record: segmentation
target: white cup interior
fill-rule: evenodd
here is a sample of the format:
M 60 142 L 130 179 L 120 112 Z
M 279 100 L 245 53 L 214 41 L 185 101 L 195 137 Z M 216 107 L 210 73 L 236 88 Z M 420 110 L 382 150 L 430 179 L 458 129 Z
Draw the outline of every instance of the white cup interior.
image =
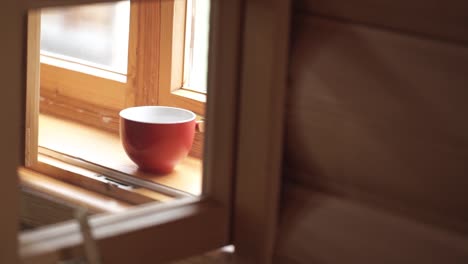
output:
M 123 119 L 129 120 L 137 122 L 153 124 L 173 124 L 189 122 L 194 120 L 196 116 L 194 113 L 188 110 L 174 107 L 162 106 L 140 106 L 136 107 L 133 107 L 122 110 L 119 114 Z

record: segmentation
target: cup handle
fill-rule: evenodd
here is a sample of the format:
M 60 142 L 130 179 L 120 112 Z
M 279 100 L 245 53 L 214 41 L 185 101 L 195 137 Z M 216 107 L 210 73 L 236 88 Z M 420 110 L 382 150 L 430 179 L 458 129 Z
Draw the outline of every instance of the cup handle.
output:
M 198 120 L 200 121 L 196 121 L 195 131 L 199 133 L 204 133 L 205 131 L 205 124 L 203 120 Z

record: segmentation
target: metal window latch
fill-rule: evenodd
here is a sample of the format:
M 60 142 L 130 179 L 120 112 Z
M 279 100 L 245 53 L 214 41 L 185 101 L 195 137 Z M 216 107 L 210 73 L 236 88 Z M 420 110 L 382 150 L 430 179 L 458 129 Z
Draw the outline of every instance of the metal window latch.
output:
M 126 190 L 130 190 L 135 189 L 135 186 L 126 183 L 121 181 L 110 178 L 104 175 L 97 175 L 96 178 L 98 180 L 110 186 L 111 186 Z

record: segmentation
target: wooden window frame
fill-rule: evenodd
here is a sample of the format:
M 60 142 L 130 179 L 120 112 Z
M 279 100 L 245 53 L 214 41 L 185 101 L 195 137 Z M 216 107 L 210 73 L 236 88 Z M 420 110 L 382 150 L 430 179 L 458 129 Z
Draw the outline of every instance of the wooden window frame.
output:
M 222 101 L 212 100 L 208 107 L 209 124 L 205 130 L 210 136 L 206 141 L 207 152 L 204 166 L 203 193 L 201 197 L 186 197 L 163 203 L 150 203 L 133 207 L 123 212 L 91 216 L 90 223 L 95 239 L 98 243 L 103 263 L 130 263 L 129 255 L 132 262 L 141 262 L 154 253 L 156 244 L 162 250 L 150 259 L 159 262 L 191 255 L 224 246 L 229 243 L 230 214 L 232 199 L 233 154 L 235 132 L 236 82 L 238 71 L 237 55 L 239 42 L 238 30 L 239 10 L 239 2 L 218 4 L 219 12 L 229 15 L 213 16 L 217 21 L 216 25 L 229 25 L 232 29 L 226 32 L 215 26 L 211 37 L 214 44 L 212 48 L 213 65 L 221 65 L 220 58 L 224 58 L 222 63 L 229 66 L 210 79 L 210 85 L 220 86 L 227 79 L 232 80 L 231 84 L 213 93 L 215 98 L 229 98 Z M 81 234 L 74 221 L 52 227 L 21 234 L 20 239 L 20 257 L 26 262 L 56 261 L 66 257 L 83 256 Z M 37 118 L 39 103 L 39 46 L 38 11 L 30 11 L 29 19 L 37 22 L 28 24 L 29 28 L 27 81 L 26 124 L 26 150 L 25 165 L 34 167 L 40 164 L 37 160 L 37 148 L 31 146 L 37 146 Z M 60 4 L 35 1 L 33 7 L 40 7 Z M 207 236 L 203 230 L 210 230 L 213 235 Z M 216 160 L 210 157 L 210 152 L 216 155 Z M 157 2 L 143 1 L 144 4 L 152 4 Z M 221 45 L 227 40 L 233 44 Z M 149 243 L 140 243 L 134 239 L 146 241 Z M 170 233 L 171 240 L 166 241 Z M 176 246 L 184 244 L 183 248 Z M 72 3 L 84 2 L 79 0 Z M 128 248 L 132 244 L 134 248 Z M 143 223 L 141 219 L 146 219 Z
M 205 197 L 200 200 L 180 200 L 172 203 L 156 205 L 150 204 L 130 209 L 126 212 L 113 215 L 92 216 L 90 223 L 104 263 L 132 263 L 150 259 L 154 262 L 176 259 L 208 250 L 227 243 L 235 243 L 237 256 L 244 257 L 252 263 L 271 263 L 280 177 L 279 171 L 281 156 L 281 135 L 287 62 L 290 1 L 276 0 L 231 0 L 227 1 L 215 1 L 212 7 L 212 26 L 208 88 L 218 87 L 209 93 L 209 98 L 218 100 L 208 100 L 207 114 L 209 118 L 205 174 L 208 178 Z M 21 135 L 24 131 L 20 124 L 24 121 L 24 105 L 19 102 L 25 97 L 27 83 L 31 85 L 38 74 L 34 74 L 25 82 L 26 72 L 33 73 L 37 68 L 26 68 L 26 48 L 18 43 L 24 43 L 26 38 L 25 15 L 31 9 L 57 5 L 91 3 L 95 0 L 27 0 L 18 5 L 14 0 L 3 5 L 1 17 L 9 28 L 2 53 L 6 59 L 0 62 L 6 73 L 4 83 L 7 90 L 0 100 L 9 111 L 0 111 L 0 117 L 10 125 L 4 127 L 3 132 L 0 164 L 6 176 L 0 187 L 1 202 L 8 209 L 0 220 L 0 259 L 2 263 L 15 263 L 20 259 L 25 263 L 50 263 L 60 259 L 82 255 L 80 232 L 76 222 L 69 222 L 21 234 L 16 244 L 18 211 L 14 205 L 18 202 L 17 178 L 13 176 L 18 165 L 25 164 L 20 151 L 25 143 Z M 235 138 L 239 147 L 235 148 L 233 142 L 224 140 Z M 28 52 L 28 60 L 34 61 L 34 53 Z M 242 102 L 238 105 L 237 98 L 242 93 Z M 231 199 L 234 187 L 236 200 Z M 238 113 L 239 117 L 237 124 L 233 123 Z M 28 105 L 34 103 L 27 97 Z M 255 111 L 255 116 L 250 117 L 251 111 Z M 258 141 L 258 134 L 265 135 Z
M 30 12 L 28 19 L 28 79 L 26 95 L 26 122 L 25 167 L 30 170 L 61 180 L 116 199 L 133 204 L 139 204 L 150 201 L 160 201 L 189 196 L 171 188 L 166 186 L 153 184 L 152 189 L 157 191 L 157 193 L 144 188 L 143 193 L 133 190 L 126 190 L 117 185 L 109 184 L 98 179 L 86 175 L 89 172 L 95 171 L 106 174 L 105 169 L 98 165 L 92 169 L 88 167 L 93 165 L 86 162 L 74 167 L 71 162 L 67 161 L 60 163 L 70 163 L 58 166 L 55 160 L 53 163 L 40 161 L 39 157 L 40 147 L 39 148 L 38 137 L 39 129 L 38 125 L 39 115 L 39 104 L 44 101 L 39 99 L 42 94 L 41 80 L 42 66 L 39 62 L 40 52 L 40 11 Z M 137 181 L 136 186 L 144 187 L 146 183 L 131 176 L 128 176 L 122 173 L 121 176 L 128 178 L 126 182 Z M 31 174 L 28 170 L 23 170 L 20 175 L 21 183 Z M 145 9 L 146 5 L 154 2 L 143 2 L 138 8 Z M 158 193 L 162 195 L 163 200 L 155 199 Z M 69 72 L 72 74 L 78 74 L 75 72 Z M 148 7 L 148 10 L 155 10 Z
M 190 109 L 200 115 L 204 116 L 204 105 L 206 101 L 206 94 L 188 90 L 183 88 L 185 44 L 185 33 L 186 1 L 178 1 L 174 4 L 169 3 L 172 1 L 163 1 L 161 4 L 161 30 L 160 34 L 166 41 L 160 43 L 160 60 L 159 93 L 159 104 L 168 105 Z M 170 67 L 162 67 L 163 64 Z M 184 16 L 184 20 L 179 18 Z
M 48 175 L 124 201 L 137 204 L 155 197 L 151 192 L 138 193 L 132 190 L 127 191 L 92 178 L 83 176 L 67 167 L 57 167 L 50 164 L 38 161 L 38 144 L 37 139 L 38 129 L 37 116 L 40 108 L 40 112 L 72 120 L 116 133 L 120 130 L 118 112 L 124 107 L 140 105 L 166 105 L 186 108 L 200 115 L 205 115 L 205 107 L 206 95 L 182 89 L 186 0 L 164 1 L 133 0 L 130 4 L 130 20 L 127 79 L 125 83 L 69 69 L 42 63 L 35 66 L 40 69 L 40 78 L 33 81 L 40 81 L 40 91 L 32 84 L 28 86 L 28 98 L 37 98 L 39 93 L 41 98 L 40 103 L 27 101 L 27 122 L 26 167 Z M 203 155 L 204 133 L 197 132 L 189 155 L 200 159 Z M 157 186 L 153 184 L 152 189 L 157 189 L 168 198 L 180 197 L 179 193 L 164 186 Z M 39 38 L 40 26 L 40 15 L 36 14 L 35 21 L 35 35 L 29 38 Z M 128 178 L 122 172 L 121 177 L 138 181 L 137 186 L 144 186 L 145 182 Z M 94 169 L 103 173 L 102 168 L 94 166 Z
M 186 108 L 201 116 L 205 115 L 206 94 L 194 92 L 183 88 L 183 77 L 186 0 L 168 1 L 158 1 L 132 0 L 130 6 L 130 20 L 127 75 L 113 73 L 127 79 L 124 83 L 111 78 L 106 78 L 98 73 L 106 70 L 97 70 L 87 66 L 79 66 L 97 74 L 90 74 L 75 70 L 71 67 L 52 65 L 48 63 L 41 63 L 41 112 L 54 115 L 73 120 L 117 133 L 119 129 L 119 119 L 118 112 L 125 107 L 141 105 L 165 105 Z

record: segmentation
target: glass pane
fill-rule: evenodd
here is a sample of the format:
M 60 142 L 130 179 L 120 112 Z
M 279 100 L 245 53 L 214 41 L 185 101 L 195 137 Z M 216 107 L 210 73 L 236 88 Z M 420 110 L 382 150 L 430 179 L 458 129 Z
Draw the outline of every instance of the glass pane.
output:
M 60 8 L 52 8 L 42 10 L 41 24 L 41 54 L 48 55 L 89 65 L 114 71 L 119 73 L 126 74 L 127 70 L 128 47 L 130 4 L 128 0 L 119 2 L 70 7 Z
M 185 53 L 184 76 L 184 87 L 201 92 L 206 92 L 207 83 L 208 61 L 209 31 L 210 13 L 210 0 L 189 0 L 187 4 L 186 46 Z

